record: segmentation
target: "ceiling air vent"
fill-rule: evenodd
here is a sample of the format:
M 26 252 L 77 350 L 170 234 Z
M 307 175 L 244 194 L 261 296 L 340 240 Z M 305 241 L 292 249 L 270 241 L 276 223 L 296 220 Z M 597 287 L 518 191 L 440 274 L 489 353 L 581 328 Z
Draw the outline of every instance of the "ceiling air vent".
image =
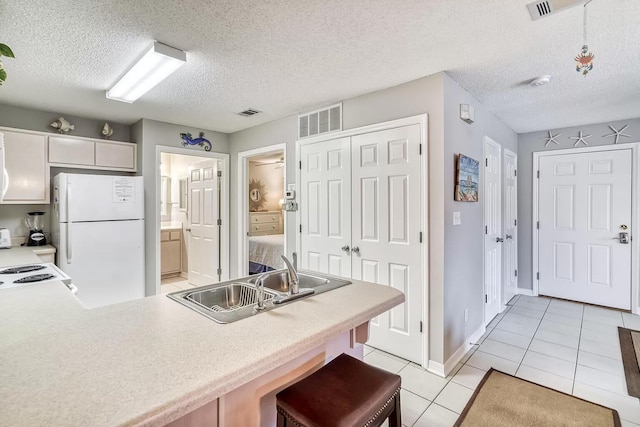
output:
M 559 11 L 570 7 L 579 5 L 584 3 L 584 0 L 544 0 L 526 4 L 532 20 L 534 21 L 553 14 Z
M 260 110 L 250 108 L 239 113 L 238 113 L 239 115 L 247 117 L 255 115 L 261 112 Z
M 335 105 L 319 110 L 299 115 L 299 121 L 298 132 L 299 138 L 303 138 L 313 136 L 330 132 L 342 130 L 342 103 L 340 103 Z

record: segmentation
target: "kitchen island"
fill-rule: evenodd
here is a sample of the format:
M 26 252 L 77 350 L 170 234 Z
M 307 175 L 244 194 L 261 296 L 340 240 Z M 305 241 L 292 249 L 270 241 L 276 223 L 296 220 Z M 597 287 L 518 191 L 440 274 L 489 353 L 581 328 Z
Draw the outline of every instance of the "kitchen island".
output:
M 361 356 L 363 333 L 369 320 L 403 302 L 405 296 L 396 289 L 353 280 L 353 284 L 289 304 L 231 324 L 220 325 L 164 296 L 155 296 L 90 310 L 84 309 L 61 281 L 0 290 L 0 425 L 71 425 L 94 426 L 131 425 L 197 425 L 203 422 L 229 426 L 271 425 L 273 395 L 277 390 L 317 369 L 340 352 L 347 351 Z M 0 253 L 0 266 L 38 262 L 38 256 L 20 247 Z

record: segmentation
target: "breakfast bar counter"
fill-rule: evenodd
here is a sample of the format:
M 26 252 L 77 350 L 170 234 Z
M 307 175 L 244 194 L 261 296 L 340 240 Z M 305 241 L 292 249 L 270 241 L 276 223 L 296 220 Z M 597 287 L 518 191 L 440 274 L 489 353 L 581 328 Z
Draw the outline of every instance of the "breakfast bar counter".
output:
M 404 301 L 404 294 L 392 288 L 353 280 L 353 284 L 291 303 L 230 324 L 218 324 L 162 295 L 155 296 L 90 310 L 84 309 L 61 281 L 0 290 L 0 425 L 72 425 L 95 426 L 130 425 L 164 425 L 187 418 L 198 409 L 219 401 L 214 410 L 219 412 L 220 425 L 234 425 L 232 408 L 238 405 L 238 391 L 255 384 L 259 390 L 275 380 L 259 381 L 272 373 L 287 370 L 290 363 L 303 374 L 325 362 L 332 350 L 348 347 L 357 348 L 353 338 L 358 327 Z M 26 249 L 16 248 L 0 253 L 0 266 L 37 262 Z

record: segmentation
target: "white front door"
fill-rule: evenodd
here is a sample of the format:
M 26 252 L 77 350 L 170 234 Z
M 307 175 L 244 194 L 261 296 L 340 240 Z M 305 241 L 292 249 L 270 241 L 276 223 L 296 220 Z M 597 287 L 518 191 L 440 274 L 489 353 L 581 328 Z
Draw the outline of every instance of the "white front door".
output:
M 301 251 L 299 263 L 301 268 L 351 278 L 351 256 L 350 252 L 351 234 L 351 193 L 350 180 L 351 166 L 349 146 L 350 146 L 350 137 L 330 141 L 300 146 L 301 176 L 300 191 Z
M 204 285 L 219 282 L 220 259 L 219 254 L 219 230 L 218 221 L 219 217 L 218 200 L 218 173 L 217 160 L 209 160 L 196 163 L 192 166 L 189 178 L 189 205 L 190 223 L 188 281 L 194 285 Z
M 421 330 L 422 308 L 421 229 L 421 195 L 419 145 L 421 141 L 420 124 L 365 134 L 352 137 L 351 151 L 352 163 L 352 240 L 352 278 L 394 287 L 405 294 L 406 302 L 371 320 L 369 345 L 418 363 L 422 363 L 422 341 Z
M 485 164 L 484 171 L 484 218 L 485 222 L 484 261 L 485 312 L 484 315 L 486 325 L 500 312 L 500 296 L 502 285 L 501 277 L 502 269 L 502 245 L 503 239 L 502 235 L 501 176 L 501 146 L 485 136 L 484 149 Z
M 504 231 L 503 264 L 503 303 L 505 304 L 511 300 L 517 293 L 518 274 L 517 251 L 517 154 L 505 149 L 504 154 L 503 168 L 504 178 L 503 231 Z
M 572 154 L 541 156 L 539 160 L 539 267 L 539 294 L 623 309 L 630 309 L 631 295 L 631 244 L 621 242 L 619 233 L 627 233 L 631 237 L 631 189 L 632 153 L 631 149 Z

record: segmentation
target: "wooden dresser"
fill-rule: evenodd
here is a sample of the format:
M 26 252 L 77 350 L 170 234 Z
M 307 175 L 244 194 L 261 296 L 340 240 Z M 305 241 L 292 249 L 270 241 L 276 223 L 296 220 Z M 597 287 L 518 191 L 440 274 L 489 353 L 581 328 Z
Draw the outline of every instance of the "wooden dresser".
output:
M 276 234 L 283 234 L 282 225 L 282 215 L 281 211 L 269 211 L 267 212 L 250 212 L 249 236 L 254 236 Z

